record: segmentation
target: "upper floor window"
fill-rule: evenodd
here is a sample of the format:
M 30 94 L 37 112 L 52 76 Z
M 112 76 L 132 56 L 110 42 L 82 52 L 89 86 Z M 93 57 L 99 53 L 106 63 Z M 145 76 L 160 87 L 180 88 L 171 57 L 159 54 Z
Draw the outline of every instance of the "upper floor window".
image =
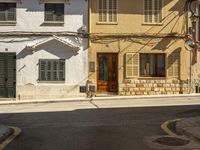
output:
M 45 3 L 45 22 L 64 22 L 64 4 L 52 3 Z
M 98 0 L 98 10 L 99 14 L 98 18 L 98 22 L 107 23 L 116 23 L 117 21 L 117 8 L 118 3 L 117 1 L 119 0 Z
M 162 0 L 144 0 L 144 23 L 150 23 L 154 24 L 153 23 L 157 24 L 162 23 L 162 17 L 163 19 L 162 10 Z
M 0 21 L 16 21 L 16 3 L 4 3 L 0 2 Z

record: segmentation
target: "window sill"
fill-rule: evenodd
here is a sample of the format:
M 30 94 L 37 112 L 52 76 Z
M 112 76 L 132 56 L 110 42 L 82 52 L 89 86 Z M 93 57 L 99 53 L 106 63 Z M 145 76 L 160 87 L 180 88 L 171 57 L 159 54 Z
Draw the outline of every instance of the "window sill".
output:
M 98 22 L 95 24 L 100 25 L 118 25 L 118 22 Z
M 64 84 L 66 82 L 64 81 L 37 81 L 37 83 L 41 83 L 52 84 Z
M 159 79 L 162 80 L 166 80 L 168 78 L 166 77 L 140 77 L 137 79 L 146 80 L 156 80 L 154 79 L 159 80 Z
M 58 21 L 60 22 L 56 21 L 46 21 L 40 26 L 63 26 L 64 24 L 64 22 L 60 21 L 62 22 Z
M 0 21 L 0 26 L 16 26 L 17 22 L 15 21 Z
M 147 26 L 163 26 L 163 23 L 142 23 L 142 25 Z

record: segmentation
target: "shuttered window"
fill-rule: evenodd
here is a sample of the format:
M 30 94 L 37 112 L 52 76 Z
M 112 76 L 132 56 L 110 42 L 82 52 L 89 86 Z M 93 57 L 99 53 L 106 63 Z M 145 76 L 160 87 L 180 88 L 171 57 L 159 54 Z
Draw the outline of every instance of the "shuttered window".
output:
M 64 4 L 47 3 L 45 3 L 45 4 L 45 21 L 48 22 L 64 22 Z
M 42 81 L 65 81 L 65 60 L 40 60 L 39 63 L 39 80 Z
M 104 22 L 113 23 L 117 22 L 117 12 L 118 4 L 118 0 L 98 0 L 98 6 L 99 16 L 98 21 L 100 22 Z
M 168 55 L 168 77 L 173 77 L 178 78 L 180 75 L 180 54 L 179 52 L 175 52 L 173 53 L 172 53 Z
M 162 6 L 163 8 L 162 0 L 144 0 L 144 23 L 162 23 L 163 14 L 162 13 Z
M 138 77 L 139 75 L 139 54 L 137 53 L 127 53 L 126 56 L 126 76 L 127 78 L 131 78 Z
M 140 56 L 140 76 L 143 77 L 165 77 L 165 54 L 153 53 L 141 53 Z
M 0 21 L 16 21 L 16 3 L 0 3 Z

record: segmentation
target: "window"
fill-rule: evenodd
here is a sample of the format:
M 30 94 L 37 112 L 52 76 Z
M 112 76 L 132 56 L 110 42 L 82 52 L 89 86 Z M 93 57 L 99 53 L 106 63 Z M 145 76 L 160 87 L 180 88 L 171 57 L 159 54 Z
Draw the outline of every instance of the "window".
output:
M 168 77 L 177 78 L 180 76 L 180 52 L 172 52 L 172 53 L 168 55 Z
M 65 60 L 39 60 L 39 80 L 42 81 L 65 81 Z
M 143 77 L 163 77 L 167 76 L 165 74 L 165 54 L 153 54 L 147 53 L 144 53 L 140 54 L 140 76 Z
M 45 22 L 64 22 L 64 4 L 47 3 L 46 3 L 45 4 Z
M 98 0 L 98 4 L 99 16 L 98 20 L 99 22 L 108 23 L 113 23 L 117 22 L 117 0 Z
M 162 0 L 144 0 L 144 23 L 155 23 L 157 24 L 162 23 Z
M 16 21 L 16 3 L 0 3 L 0 21 Z

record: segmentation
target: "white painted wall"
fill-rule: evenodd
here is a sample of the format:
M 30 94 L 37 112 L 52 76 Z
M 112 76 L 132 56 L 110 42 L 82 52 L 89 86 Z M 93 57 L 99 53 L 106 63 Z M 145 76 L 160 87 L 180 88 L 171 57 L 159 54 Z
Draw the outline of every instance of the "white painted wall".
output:
M 84 25 L 88 26 L 86 25 L 88 24 L 87 11 L 88 1 L 82 0 L 70 0 L 69 3 L 65 3 L 65 10 L 64 25 L 62 26 L 44 26 L 44 4 L 40 4 L 38 0 L 20 0 L 23 2 L 21 3 L 17 3 L 17 22 L 16 26 L 1 26 L 0 28 L 0 32 L 17 31 L 46 32 L 50 31 L 51 32 L 56 31 L 54 32 L 63 31 L 68 31 L 77 32 L 78 29 Z
M 88 39 L 86 38 L 79 38 L 79 41 L 77 41 L 77 37 L 72 36 L 68 36 L 60 37 L 78 45 L 79 45 L 80 49 L 76 54 L 72 48 L 56 40 L 52 40 L 37 47 L 34 53 L 33 53 L 25 46 L 36 43 L 50 37 L 46 36 L 0 36 L 0 52 L 16 52 L 17 56 L 17 99 L 35 99 L 58 98 L 64 98 L 70 96 L 80 96 L 79 89 L 79 85 L 85 85 L 88 78 L 88 45 L 87 47 Z M 59 32 L 63 31 L 70 32 L 77 32 L 83 25 L 87 25 L 87 1 L 83 0 L 70 0 L 70 6 L 67 2 L 65 5 L 65 21 L 64 26 L 43 26 L 44 20 L 44 4 L 39 4 L 39 0 L 22 0 L 22 3 L 17 3 L 17 22 L 16 26 L 0 26 L 0 32 L 10 32 L 14 31 L 31 32 Z M 38 82 L 39 74 L 39 59 L 65 59 L 66 72 L 65 73 L 65 83 L 44 83 Z
M 48 42 L 41 45 L 36 48 L 34 53 L 31 52 L 31 50 L 27 49 L 26 46 L 31 44 L 38 43 L 38 41 L 44 40 L 46 38 L 30 37 L 19 38 L 15 37 L 1 37 L 0 40 L 0 52 L 16 52 L 17 56 L 17 85 L 21 85 L 32 84 L 36 85 L 40 84 L 44 84 L 45 83 L 40 83 L 36 80 L 38 80 L 38 65 L 39 59 L 65 59 L 66 61 L 66 72 L 65 79 L 66 79 L 64 84 L 69 85 L 73 85 L 75 84 L 80 85 L 84 85 L 87 79 L 88 73 L 88 56 L 87 43 L 87 39 L 80 40 L 80 44 L 76 42 L 75 37 L 61 37 L 67 39 L 81 45 L 79 50 L 77 54 L 74 50 L 74 49 L 58 41 L 54 40 Z M 7 49 L 8 51 L 5 50 Z

